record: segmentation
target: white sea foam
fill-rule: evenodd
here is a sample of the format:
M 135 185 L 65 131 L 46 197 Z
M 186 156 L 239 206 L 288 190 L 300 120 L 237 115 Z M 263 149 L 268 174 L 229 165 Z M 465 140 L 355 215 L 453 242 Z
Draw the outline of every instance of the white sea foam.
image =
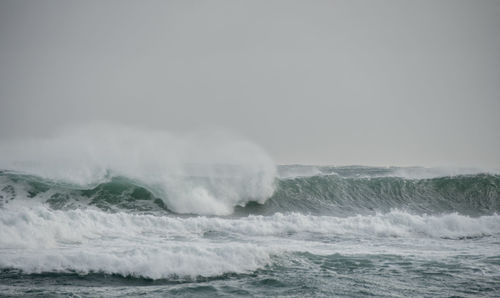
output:
M 173 243 L 166 246 L 160 245 L 156 246 L 130 243 L 125 243 L 115 246 L 105 244 L 101 247 L 70 247 L 55 249 L 24 250 L 17 253 L 2 252 L 0 264 L 3 268 L 13 268 L 20 269 L 27 273 L 56 272 L 68 272 L 72 271 L 80 273 L 101 272 L 126 276 L 146 277 L 156 279 L 178 276 L 183 277 L 188 276 L 192 277 L 201 276 L 216 276 L 227 272 L 242 273 L 258 269 L 270 262 L 269 254 L 262 249 L 252 244 L 246 244 L 234 243 L 229 246 L 224 243 Z
M 157 234 L 166 240 L 183 238 L 192 239 L 201 237 L 208 232 L 240 236 L 277 236 L 294 233 L 310 233 L 332 235 L 374 235 L 379 236 L 439 238 L 443 237 L 456 238 L 498 234 L 500 230 L 500 215 L 494 215 L 475 217 L 464 216 L 456 213 L 437 215 L 417 215 L 397 210 L 382 214 L 345 217 L 317 216 L 296 213 L 288 214 L 279 213 L 269 216 L 251 215 L 247 217 L 235 218 L 208 217 L 204 216 L 188 217 L 164 216 L 124 213 L 108 213 L 95 209 L 53 210 L 41 205 L 30 207 L 20 207 L 12 202 L 9 207 L 0 209 L 1 218 L 0 243 L 1 247 L 42 248 L 56 247 L 60 241 L 70 243 L 81 243 L 106 235 L 127 238 L 134 236 Z
M 13 267 L 29 272 L 65 271 L 114 273 L 155 278 L 165 278 L 172 275 L 185 276 L 212 276 L 230 272 L 249 272 L 271 263 L 273 255 L 305 251 L 320 254 L 362 252 L 360 253 L 383 252 L 399 253 L 404 250 L 389 251 L 393 246 L 406 241 L 411 244 L 410 248 L 420 243 L 434 242 L 443 238 L 459 239 L 491 235 L 497 237 L 500 230 L 500 216 L 496 215 L 474 218 L 457 214 L 433 215 L 415 215 L 396 210 L 389 213 L 366 216 L 359 215 L 345 218 L 296 214 L 276 214 L 272 216 L 251 216 L 240 218 L 158 216 L 154 215 L 123 213 L 108 213 L 94 209 L 53 210 L 42 204 L 21 200 L 16 200 L 0 209 L 0 268 Z M 355 239 L 355 244 L 348 242 L 351 251 L 346 251 L 342 241 L 337 243 L 335 239 Z M 372 247 L 372 240 L 384 244 L 386 238 L 389 245 L 381 248 Z M 361 238 L 366 242 L 358 243 Z M 439 247 L 443 247 L 443 243 L 439 242 Z
M 275 166 L 271 158 L 258 146 L 248 141 L 224 132 L 211 132 L 177 135 L 161 131 L 146 131 L 113 125 L 92 125 L 67 130 L 52 138 L 42 139 L 20 140 L 0 143 L 0 169 L 17 171 L 86 187 L 103 182 L 113 176 L 125 176 L 136 181 L 149 189 L 162 198 L 171 210 L 181 213 L 189 213 L 222 215 L 232 213 L 234 206 L 244 204 L 250 200 L 264 202 L 274 192 Z
M 10 204 L 8 209 L 0 209 L 0 267 L 17 268 L 29 273 L 48 272 L 63 272 L 74 271 L 82 273 L 94 272 L 117 273 L 123 275 L 143 276 L 156 279 L 169 277 L 173 275 L 182 276 L 212 276 L 230 272 L 246 272 L 264 266 L 270 262 L 270 252 L 250 243 L 232 243 L 208 241 L 199 235 L 192 225 L 191 232 L 183 235 L 182 220 L 146 215 L 135 215 L 123 213 L 111 214 L 95 210 L 54 211 L 40 205 L 29 207 L 21 202 Z
M 390 174 L 385 175 L 390 176 L 400 177 L 408 179 L 429 179 L 433 178 L 453 176 L 468 175 L 473 175 L 485 173 L 490 174 L 500 174 L 500 169 L 469 168 L 457 167 L 435 167 L 431 168 L 417 167 L 398 167 L 393 169 Z
M 379 167 L 357 166 L 340 166 L 342 167 L 326 166 L 298 165 L 280 165 L 277 172 L 280 179 L 290 179 L 315 176 L 329 176 L 334 175 L 339 177 L 358 178 L 396 177 L 408 179 L 429 179 L 441 177 L 448 177 L 452 176 L 486 174 L 500 175 L 500 169 L 473 168 L 455 167 L 432 167 L 428 168 L 424 167 Z

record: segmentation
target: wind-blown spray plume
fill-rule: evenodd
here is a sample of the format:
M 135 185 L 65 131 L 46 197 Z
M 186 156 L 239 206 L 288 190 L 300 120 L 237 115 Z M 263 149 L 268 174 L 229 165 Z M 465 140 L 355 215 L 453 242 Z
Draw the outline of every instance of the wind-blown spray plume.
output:
M 175 212 L 214 215 L 230 215 L 236 205 L 244 205 L 249 201 L 263 202 L 273 194 L 276 169 L 272 159 L 258 146 L 244 139 L 222 132 L 193 133 L 184 135 L 178 135 L 162 131 L 148 131 L 112 125 L 94 125 L 69 129 L 51 138 L 9 141 L 0 144 L 0 168 L 33 175 L 59 183 L 66 183 L 86 188 L 108 181 L 114 177 L 120 176 L 131 180 L 136 184 L 144 187 L 163 200 L 169 209 Z

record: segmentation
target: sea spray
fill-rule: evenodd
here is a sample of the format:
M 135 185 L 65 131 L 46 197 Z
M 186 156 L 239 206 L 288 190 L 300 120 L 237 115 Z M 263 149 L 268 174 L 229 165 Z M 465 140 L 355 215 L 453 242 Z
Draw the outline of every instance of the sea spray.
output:
M 369 294 L 383 296 L 499 296 L 500 258 L 498 251 L 500 235 L 500 177 L 497 171 L 474 169 L 438 169 L 348 166 L 344 167 L 287 165 L 275 167 L 268 155 L 256 145 L 225 133 L 216 132 L 179 135 L 156 131 L 146 131 L 114 126 L 95 126 L 70 130 L 48 139 L 0 142 L 0 295 L 89 296 L 156 296 L 160 295 L 211 296 L 361 296 Z
M 40 139 L 5 141 L 0 144 L 0 168 L 28 174 L 59 183 L 66 183 L 86 188 L 105 182 L 116 176 L 122 176 L 132 180 L 146 188 L 163 200 L 170 210 L 181 213 L 189 213 L 223 215 L 231 214 L 235 206 L 244 204 L 250 200 L 264 202 L 274 192 L 275 166 L 271 158 L 258 146 L 248 141 L 225 132 L 217 131 L 179 135 L 162 131 L 149 131 L 114 125 L 101 125 L 83 126 L 66 130 L 50 138 Z

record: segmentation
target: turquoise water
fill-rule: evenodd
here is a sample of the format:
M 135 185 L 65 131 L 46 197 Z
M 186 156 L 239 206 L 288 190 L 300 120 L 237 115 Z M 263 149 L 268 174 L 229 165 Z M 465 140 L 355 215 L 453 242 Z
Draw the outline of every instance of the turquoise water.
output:
M 274 184 L 274 192 L 266 201 L 255 202 L 251 197 L 240 200 L 231 213 L 222 215 L 174 212 L 171 203 L 177 198 L 170 193 L 159 190 L 158 186 L 127 177 L 109 175 L 105 180 L 89 185 L 68 184 L 41 176 L 4 171 L 0 175 L 0 295 L 41 297 L 94 296 L 238 296 L 461 296 L 500 296 L 500 192 L 500 176 L 494 173 L 444 173 L 438 170 L 417 168 L 330 167 L 280 166 Z M 215 191 L 214 184 L 229 182 L 201 176 L 184 178 L 183 185 L 223 194 L 222 190 Z

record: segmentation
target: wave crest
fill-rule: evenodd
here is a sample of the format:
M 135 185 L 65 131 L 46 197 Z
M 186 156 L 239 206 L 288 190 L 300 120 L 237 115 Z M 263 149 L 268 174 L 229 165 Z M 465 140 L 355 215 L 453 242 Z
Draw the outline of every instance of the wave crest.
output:
M 29 174 L 59 183 L 65 183 L 84 188 L 90 188 L 109 181 L 112 177 L 123 176 L 148 189 L 163 201 L 174 212 L 219 215 L 231 214 L 235 205 L 243 205 L 249 200 L 264 202 L 274 191 L 275 166 L 272 160 L 259 146 L 225 132 L 212 132 L 187 134 L 182 136 L 160 131 L 148 131 L 109 125 L 95 125 L 82 127 L 67 131 L 49 139 L 26 140 L 0 143 L 0 168 Z

